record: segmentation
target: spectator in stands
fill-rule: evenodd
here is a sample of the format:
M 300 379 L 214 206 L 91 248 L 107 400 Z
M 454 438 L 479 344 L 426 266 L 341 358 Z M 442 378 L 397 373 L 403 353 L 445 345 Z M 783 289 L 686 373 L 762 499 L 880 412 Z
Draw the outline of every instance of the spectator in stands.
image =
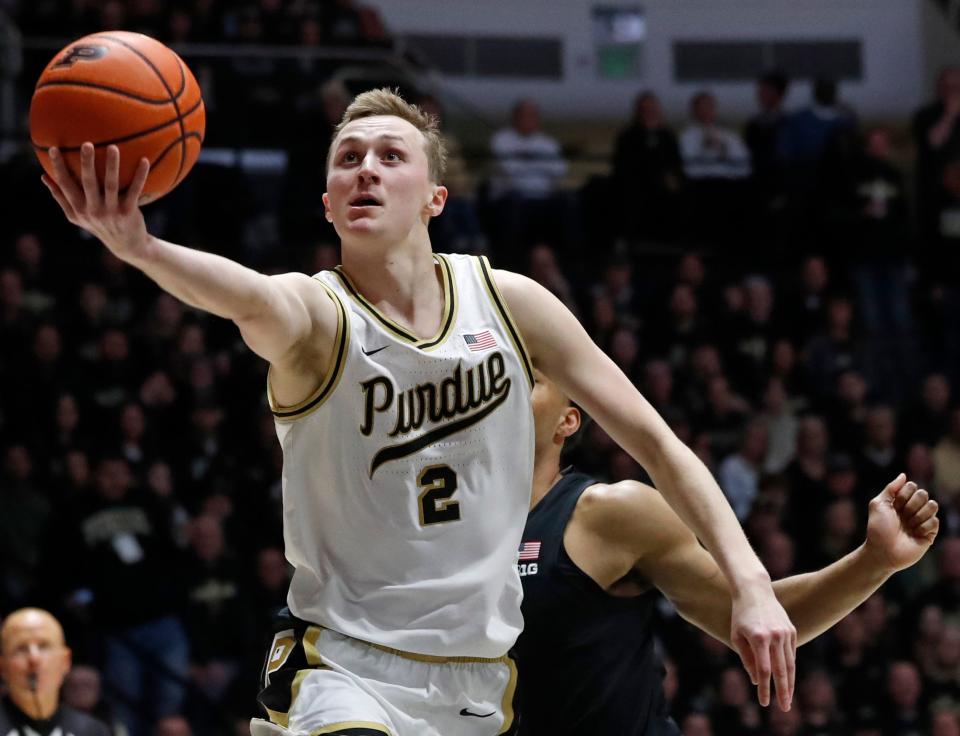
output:
M 887 680 L 887 699 L 884 704 L 884 736 L 922 736 L 928 732 L 928 728 L 922 682 L 915 663 L 907 661 L 896 661 L 889 664 Z
M 760 111 L 748 120 L 745 129 L 744 138 L 751 155 L 753 170 L 753 177 L 760 200 L 766 210 L 770 211 L 778 206 L 776 199 L 782 196 L 782 185 L 778 142 L 787 117 L 784 106 L 790 82 L 781 72 L 773 71 L 765 74 L 758 79 L 756 87 L 756 98 Z
M 787 467 L 794 457 L 796 446 L 796 439 L 799 423 L 793 406 L 781 378 L 773 376 L 767 380 L 762 399 L 762 407 L 759 417 L 766 427 L 768 438 L 767 454 L 763 462 L 763 471 L 767 473 L 780 473 Z
M 545 237 L 555 243 L 564 242 L 563 224 L 567 217 L 559 186 L 568 169 L 558 140 L 542 131 L 539 107 L 533 99 L 522 99 L 513 106 L 510 126 L 502 128 L 493 135 L 490 142 L 493 170 L 488 191 L 498 220 L 499 233 L 493 243 L 499 266 L 509 268 L 514 264 L 514 270 L 521 270 L 526 259 L 525 252 L 529 244 Z
M 571 285 L 561 269 L 557 259 L 555 250 L 546 244 L 541 243 L 534 246 L 530 251 L 528 275 L 546 288 L 558 298 L 572 313 L 577 314 L 578 310 Z
M 98 670 L 88 665 L 74 664 L 65 678 L 62 687 L 62 699 L 65 704 L 79 711 L 111 725 L 111 732 L 118 726 L 114 721 L 107 704 L 102 695 L 101 677 Z
M 633 116 L 629 126 L 620 132 L 615 142 L 612 163 L 612 201 L 618 203 L 617 214 L 623 234 L 632 237 L 667 239 L 676 237 L 681 215 L 681 196 L 684 182 L 683 165 L 676 136 L 666 123 L 659 100 L 652 91 L 643 91 L 635 98 Z
M 808 671 L 799 678 L 799 702 L 805 726 L 805 733 L 813 734 L 834 735 L 838 736 L 845 732 L 843 714 L 838 706 L 835 689 L 830 677 L 823 669 Z
M 4 619 L 0 635 L 0 677 L 5 687 L 5 695 L 0 701 L 0 732 L 9 736 L 34 736 L 39 729 L 48 734 L 68 734 L 72 736 L 109 736 L 109 731 L 103 723 L 60 702 L 61 687 L 71 664 L 71 652 L 65 643 L 63 631 L 58 621 L 47 611 L 34 608 L 23 608 L 12 612 Z
M 950 413 L 950 426 L 949 431 L 935 446 L 933 452 L 933 458 L 935 466 L 935 484 L 940 496 L 945 503 L 953 503 L 960 495 L 960 407 L 955 407 Z
M 960 156 L 960 67 L 946 67 L 939 73 L 936 86 L 936 100 L 920 108 L 914 115 L 912 129 L 917 155 L 917 198 L 922 239 L 929 248 L 941 234 L 939 214 L 947 196 L 944 190 L 944 174 L 946 167 Z
M 759 481 L 763 463 L 768 447 L 768 437 L 766 427 L 762 420 L 756 419 L 747 424 L 743 431 L 739 449 L 721 462 L 717 474 L 718 482 L 741 523 L 746 521 L 759 490 Z
M 41 541 L 46 531 L 51 510 L 50 500 L 42 488 L 31 454 L 26 446 L 14 443 L 5 447 L 3 473 L 0 477 L 0 602 L 10 606 L 23 605 L 36 582 L 35 577 L 40 561 Z
M 847 297 L 839 294 L 831 297 L 827 302 L 824 328 L 807 342 L 805 349 L 807 368 L 817 399 L 831 400 L 838 376 L 846 370 L 857 370 L 864 375 L 868 364 L 862 345 L 854 329 L 853 319 L 854 315 L 852 303 Z
M 896 444 L 896 420 L 893 410 L 888 405 L 879 405 L 871 408 L 867 414 L 865 424 L 865 442 L 861 450 L 858 464 L 863 493 L 868 493 L 873 488 L 879 487 L 896 475 L 903 466 L 903 459 Z M 870 499 L 860 499 L 867 503 Z
M 684 170 L 688 183 L 688 207 L 697 214 L 690 223 L 690 234 L 696 238 L 720 239 L 725 242 L 736 234 L 737 243 L 742 245 L 743 238 L 742 227 L 749 217 L 745 185 L 752 170 L 749 150 L 738 132 L 718 124 L 716 99 L 712 93 L 703 91 L 694 95 L 690 103 L 691 122 L 680 134 L 679 141 Z
M 153 736 L 193 736 L 193 731 L 189 723 L 184 717 L 177 715 L 163 717 L 157 723 L 153 731 Z
M 94 495 L 79 499 L 69 508 L 48 549 L 71 549 L 69 557 L 59 560 L 64 578 L 62 586 L 74 610 L 87 611 L 104 634 L 104 675 L 116 714 L 133 736 L 146 736 L 148 719 L 178 712 L 183 703 L 189 646 L 178 615 L 182 599 L 178 570 L 181 564 L 172 539 L 170 511 L 157 497 L 133 486 L 128 463 L 121 457 L 108 455 L 99 460 Z
M 919 399 L 912 407 L 908 405 L 900 425 L 902 438 L 906 443 L 919 442 L 932 446 L 947 434 L 950 428 L 951 387 L 946 377 L 943 373 L 932 373 L 924 378 Z
M 186 563 L 186 606 L 183 619 L 187 634 L 192 643 L 191 664 L 192 677 L 207 697 L 214 702 L 222 700 L 232 681 L 238 674 L 243 653 L 243 645 L 249 632 L 250 614 L 242 592 L 241 578 L 236 561 L 227 551 L 221 520 L 207 513 L 189 522 L 188 533 L 190 548 Z
M 692 180 L 722 179 L 737 180 L 747 178 L 751 172 L 750 153 L 739 134 L 718 124 L 716 99 L 712 93 L 704 91 L 695 94 L 690 103 L 691 122 L 681 133 L 679 141 L 685 176 Z

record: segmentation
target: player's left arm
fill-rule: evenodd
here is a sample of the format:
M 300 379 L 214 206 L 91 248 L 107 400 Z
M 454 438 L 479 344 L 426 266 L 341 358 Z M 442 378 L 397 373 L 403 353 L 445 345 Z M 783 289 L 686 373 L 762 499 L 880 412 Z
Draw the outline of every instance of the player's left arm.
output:
M 781 707 L 786 708 L 792 698 L 796 632 L 787 615 L 774 596 L 768 574 L 750 546 L 734 514 L 708 469 L 679 439 L 612 360 L 597 347 L 574 316 L 550 292 L 532 280 L 511 272 L 495 271 L 495 281 L 515 318 L 535 366 L 596 419 L 608 434 L 644 467 L 673 509 L 713 554 L 733 589 L 731 637 L 753 681 L 758 684 L 760 704 L 768 705 L 770 676 L 774 676 Z
M 830 628 L 875 592 L 891 575 L 916 563 L 931 545 L 938 531 L 937 504 L 921 489 L 901 475 L 870 502 L 867 538 L 860 547 L 829 566 L 816 571 L 785 578 L 772 583 L 776 594 L 797 627 L 798 644 L 806 643 Z M 642 486 L 642 505 L 650 519 L 642 522 L 647 529 L 657 527 L 659 538 L 644 546 L 635 567 L 670 599 L 684 618 L 729 646 L 730 590 L 716 563 L 650 487 Z M 639 515 L 640 499 L 634 502 Z

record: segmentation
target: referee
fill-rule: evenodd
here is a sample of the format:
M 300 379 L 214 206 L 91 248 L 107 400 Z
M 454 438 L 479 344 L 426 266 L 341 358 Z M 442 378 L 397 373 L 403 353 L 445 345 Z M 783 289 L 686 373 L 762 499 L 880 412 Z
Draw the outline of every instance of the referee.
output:
M 0 628 L 0 675 L 6 687 L 6 693 L 0 702 L 0 734 L 6 736 L 111 736 L 108 728 L 101 722 L 60 703 L 60 691 L 62 683 L 71 666 L 71 651 L 65 644 L 63 631 L 58 621 L 47 611 L 34 608 L 23 608 L 8 615 Z

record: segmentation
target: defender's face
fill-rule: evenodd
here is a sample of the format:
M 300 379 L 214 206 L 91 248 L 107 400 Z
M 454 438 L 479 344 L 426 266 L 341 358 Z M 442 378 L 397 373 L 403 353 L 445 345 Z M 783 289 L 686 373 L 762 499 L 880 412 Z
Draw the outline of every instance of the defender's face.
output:
M 332 146 L 324 203 L 327 214 L 341 238 L 374 237 L 395 241 L 404 239 L 416 227 L 442 211 L 446 190 L 431 181 L 423 136 L 420 131 L 407 121 L 391 116 L 374 116 L 357 120 L 349 124 L 339 133 Z
M 557 386 L 536 370 L 534 371 L 535 383 L 531 396 L 535 430 L 535 446 L 537 451 L 552 444 L 557 433 L 559 427 L 570 406 L 570 402 Z

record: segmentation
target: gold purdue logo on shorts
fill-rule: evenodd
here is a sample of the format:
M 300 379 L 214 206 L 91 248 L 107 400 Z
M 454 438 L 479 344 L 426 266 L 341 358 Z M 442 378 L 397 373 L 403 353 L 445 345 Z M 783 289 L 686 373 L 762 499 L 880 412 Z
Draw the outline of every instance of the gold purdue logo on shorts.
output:
M 296 642 L 294 629 L 288 629 L 275 634 L 272 645 L 269 652 L 265 670 L 265 684 L 270 685 L 270 675 L 274 672 L 280 669 L 287 660 L 294 648 Z

